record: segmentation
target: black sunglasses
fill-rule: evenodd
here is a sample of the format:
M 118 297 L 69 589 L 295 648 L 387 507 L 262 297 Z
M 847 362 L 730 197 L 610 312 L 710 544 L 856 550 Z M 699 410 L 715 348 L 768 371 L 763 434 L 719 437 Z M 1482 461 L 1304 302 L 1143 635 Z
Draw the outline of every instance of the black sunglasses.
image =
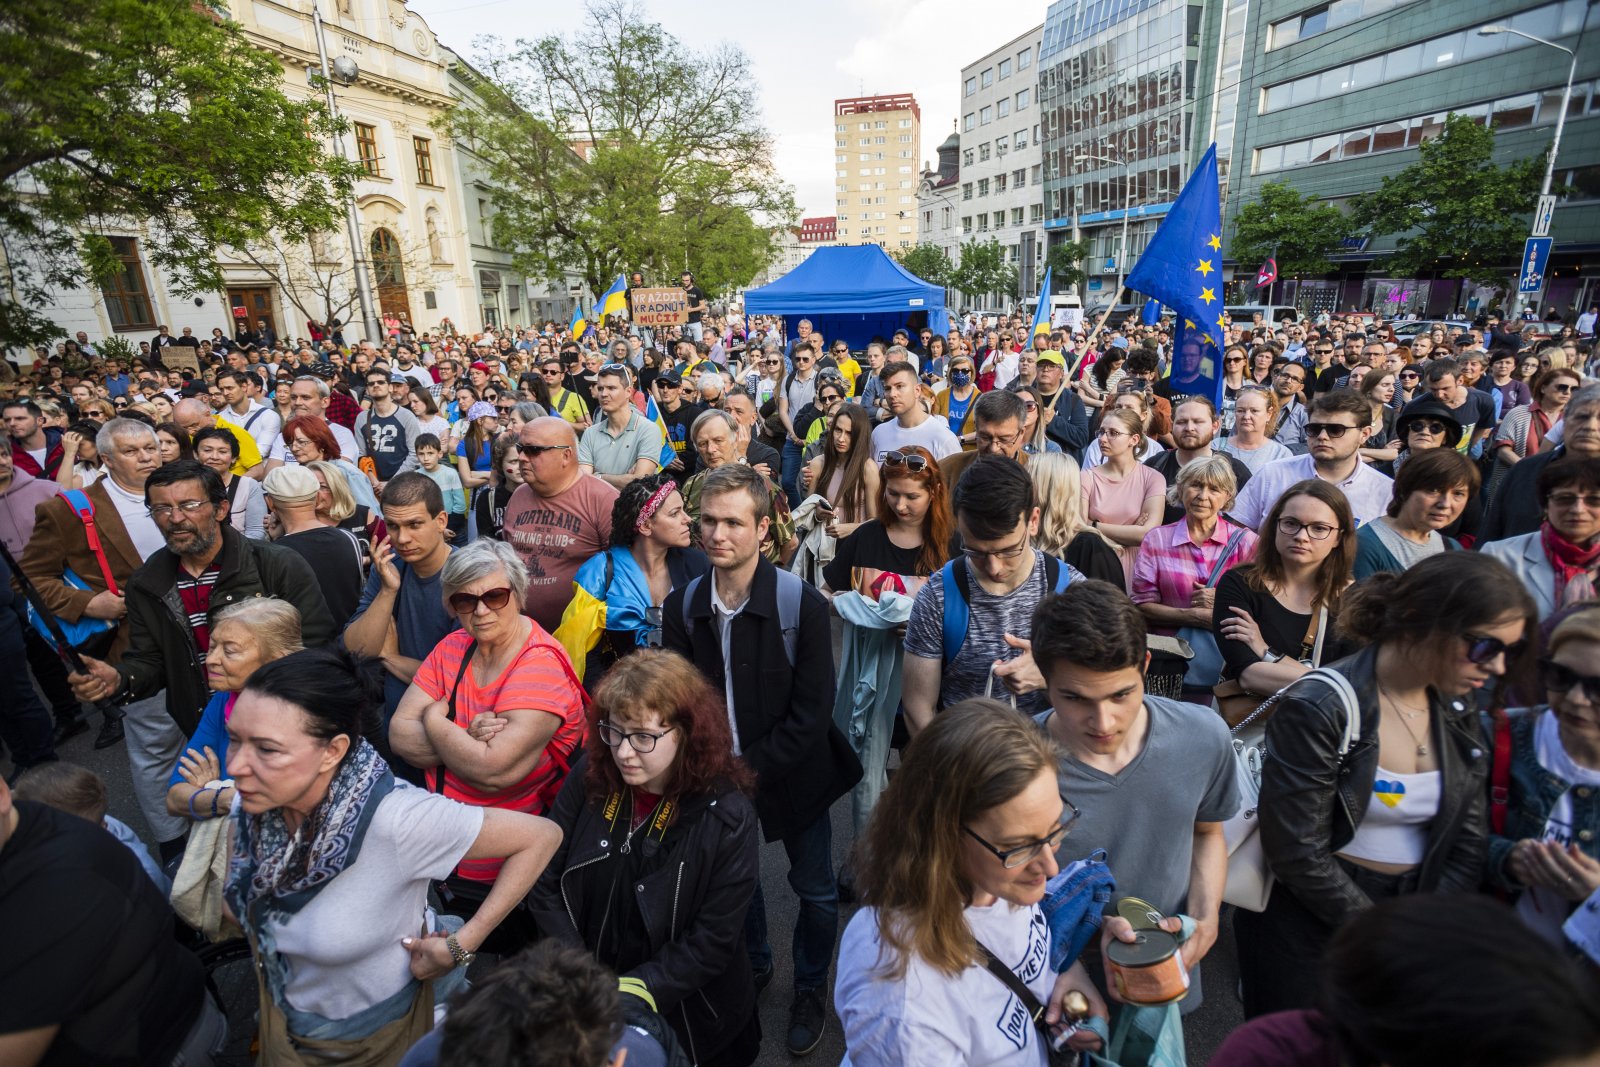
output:
M 517 449 L 519 453 L 525 456 L 535 457 L 551 451 L 571 448 L 571 444 L 543 445 L 518 444 Z
M 449 603 L 453 611 L 460 616 L 475 612 L 480 602 L 490 610 L 499 610 L 504 608 L 511 598 L 512 590 L 508 587 L 501 587 L 478 594 L 459 592 L 449 597 Z
M 1432 419 L 1417 418 L 1408 423 L 1407 432 L 1419 431 L 1434 436 L 1442 436 L 1447 432 L 1448 428 L 1446 424 L 1440 421 Z
M 1581 687 L 1584 694 L 1592 704 L 1600 705 L 1600 676 L 1580 674 L 1567 666 L 1543 657 L 1539 662 L 1545 688 L 1552 692 L 1565 694 L 1577 687 Z
M 1356 428 L 1341 424 L 1325 423 L 1321 422 L 1315 423 L 1308 422 L 1305 426 L 1304 431 L 1307 438 L 1325 435 L 1331 440 L 1341 439 L 1348 432 Z
M 1521 640 L 1508 644 L 1496 638 L 1470 634 L 1464 634 L 1462 639 L 1467 642 L 1467 658 L 1476 665 L 1486 664 L 1498 656 L 1504 655 L 1508 661 L 1518 657 L 1527 649 L 1527 640 Z
M 886 452 L 884 459 L 884 466 L 900 466 L 913 473 L 922 472 L 928 465 L 928 460 L 921 455 L 904 453 L 896 450 Z

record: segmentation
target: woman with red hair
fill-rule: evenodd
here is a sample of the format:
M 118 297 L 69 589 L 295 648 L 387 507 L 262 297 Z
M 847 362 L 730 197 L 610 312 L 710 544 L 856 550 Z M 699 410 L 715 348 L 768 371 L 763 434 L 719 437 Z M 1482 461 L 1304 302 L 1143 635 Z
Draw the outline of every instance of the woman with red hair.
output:
M 563 831 L 562 843 L 527 899 L 542 934 L 588 950 L 623 979 L 623 991 L 646 991 L 696 1064 L 743 1067 L 755 1061 L 760 1044 L 755 985 L 744 943 L 745 914 L 757 886 L 757 817 L 750 796 L 755 776 L 733 752 L 733 739 L 723 698 L 687 660 L 672 652 L 642 648 L 614 664 L 597 690 L 589 714 L 586 764 L 574 767 L 548 815 Z
M 373 483 L 366 473 L 342 457 L 340 448 L 326 420 L 316 416 L 298 416 L 288 420 L 282 428 L 283 441 L 297 464 L 304 465 L 319 461 L 332 464 L 342 473 L 357 504 L 367 509 L 370 514 L 376 515 L 380 511 Z

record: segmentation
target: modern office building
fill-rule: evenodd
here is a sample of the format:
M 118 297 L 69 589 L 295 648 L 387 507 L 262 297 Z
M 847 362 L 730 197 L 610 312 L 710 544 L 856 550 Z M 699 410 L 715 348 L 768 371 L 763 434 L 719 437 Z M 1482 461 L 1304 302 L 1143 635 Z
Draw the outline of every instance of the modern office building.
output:
M 1553 214 L 1554 251 L 1539 307 L 1567 308 L 1600 300 L 1600 35 L 1600 8 L 1582 0 L 1474 0 L 1450 4 L 1421 0 L 1253 0 L 1244 23 L 1236 108 L 1218 121 L 1219 137 L 1231 139 L 1233 167 L 1224 214 L 1229 221 L 1269 181 L 1287 183 L 1306 195 L 1339 204 L 1417 161 L 1419 145 L 1440 133 L 1449 112 L 1466 114 L 1495 128 L 1496 163 L 1535 156 L 1549 146 L 1569 71 L 1571 55 L 1510 32 L 1479 34 L 1480 27 L 1499 25 L 1577 51 L 1574 83 L 1555 169 L 1555 185 L 1570 187 Z M 1356 308 L 1434 314 L 1486 304 L 1492 293 L 1453 279 L 1396 277 L 1385 265 L 1395 239 L 1384 237 L 1367 242 L 1351 241 L 1338 274 L 1281 288 L 1277 301 L 1296 300 L 1309 310 Z M 1257 265 L 1237 264 L 1242 273 Z
M 1043 225 L 1051 244 L 1081 236 L 1090 243 L 1084 304 L 1091 307 L 1113 301 L 1118 273 L 1129 271 L 1176 197 L 1198 156 L 1193 103 L 1215 80 L 1204 75 L 1200 55 L 1205 6 L 1185 0 L 1058 0 L 1050 5 L 1043 28 L 1038 67 L 1044 194 Z
M 1039 142 L 1038 51 L 1044 27 L 1040 24 L 963 67 L 961 74 L 960 162 L 959 171 L 959 242 L 997 240 L 1005 248 L 1007 261 L 1017 269 L 1019 293 L 995 295 L 1015 298 L 1036 292 L 1043 261 L 1044 192 Z M 929 225 L 929 208 L 924 206 L 923 226 Z
M 848 245 L 877 244 L 891 250 L 909 248 L 917 242 L 917 174 L 920 155 L 920 108 L 911 93 L 834 100 L 834 121 L 836 152 L 837 243 Z

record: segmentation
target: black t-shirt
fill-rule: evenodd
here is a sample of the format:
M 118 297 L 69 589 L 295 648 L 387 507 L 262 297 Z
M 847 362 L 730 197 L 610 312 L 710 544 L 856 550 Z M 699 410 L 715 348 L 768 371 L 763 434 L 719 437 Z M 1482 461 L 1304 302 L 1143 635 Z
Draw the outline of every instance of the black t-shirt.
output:
M 1068 544 L 1062 557 L 1065 562 L 1083 574 L 1086 578 L 1106 581 L 1120 586 L 1126 581 L 1125 572 L 1121 562 L 1115 551 L 1096 530 L 1083 530 Z
M 691 472 L 695 470 L 698 461 L 697 454 L 690 436 L 690 429 L 694 421 L 706 409 L 697 404 L 681 402 L 674 411 L 668 412 L 663 406 L 659 409 L 663 422 L 667 429 L 667 439 L 677 456 L 683 463 L 682 472 Z
M 358 606 L 365 580 L 362 569 L 362 550 L 358 538 L 351 530 L 334 527 L 325 527 L 282 536 L 275 544 L 292 549 L 306 561 L 313 571 L 333 619 L 335 630 L 340 631 Z
M 691 309 L 696 305 L 705 303 L 705 295 L 702 289 L 696 285 L 691 285 L 685 289 L 688 305 Z M 699 323 L 704 312 L 691 310 L 687 314 L 688 323 Z
M 474 501 L 474 512 L 476 519 L 478 537 L 496 540 L 502 539 L 504 514 L 515 488 L 514 486 L 501 485 L 481 487 Z
M 766 464 L 775 476 L 779 474 L 781 467 L 781 458 L 778 452 L 774 449 L 760 441 L 752 439 L 748 444 L 746 450 L 746 461 L 749 466 L 757 466 Z
M 30 801 L 17 801 L 18 828 L 0 850 L 0 937 L 4 962 L 0 969 L 0 1034 L 57 1025 L 61 1028 L 42 1061 L 47 1067 L 86 1064 L 109 1067 L 170 1063 L 199 1014 L 205 994 L 203 969 L 197 958 L 174 940 L 174 912 L 129 849 L 102 828 L 80 818 Z
M 898 547 L 889 538 L 887 528 L 874 518 L 862 524 L 856 530 L 837 542 L 834 558 L 824 568 L 824 579 L 830 588 L 836 592 L 852 589 L 852 572 L 857 568 L 906 576 L 928 577 L 930 573 L 918 565 L 921 547 L 909 549 Z
M 1309 396 L 1332 391 L 1336 388 L 1336 383 L 1341 376 L 1348 377 L 1349 370 L 1339 362 L 1332 362 L 1325 368 L 1319 370 L 1312 366 L 1307 367 L 1306 395 Z
M 1489 394 L 1469 387 L 1466 391 L 1466 398 L 1460 406 L 1450 408 L 1451 414 L 1463 427 L 1463 436 L 1456 446 L 1460 451 L 1480 432 L 1495 426 L 1494 403 L 1493 399 Z
M 1236 678 L 1249 666 L 1261 661 L 1247 645 L 1222 636 L 1216 629 L 1218 621 L 1232 618 L 1231 609 L 1237 606 L 1249 612 L 1259 628 L 1268 647 L 1290 658 L 1310 662 L 1313 653 L 1314 635 L 1311 631 L 1313 614 L 1288 611 L 1270 592 L 1253 590 L 1247 580 L 1255 564 L 1244 564 L 1227 571 L 1217 584 L 1213 612 L 1213 630 L 1225 662 L 1222 678 Z M 1330 612 L 1320 664 L 1327 664 L 1354 652 L 1355 648 L 1335 636 L 1334 612 Z

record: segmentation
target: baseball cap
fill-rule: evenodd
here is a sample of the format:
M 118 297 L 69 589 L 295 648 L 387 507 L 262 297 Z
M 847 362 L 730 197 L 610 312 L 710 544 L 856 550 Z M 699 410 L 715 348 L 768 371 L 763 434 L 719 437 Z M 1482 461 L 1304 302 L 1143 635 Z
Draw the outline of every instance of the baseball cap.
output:
M 680 386 L 682 383 L 682 374 L 676 369 L 672 369 L 658 375 L 658 381 L 673 386 Z
M 279 466 L 268 473 L 263 482 L 263 490 L 267 496 L 281 502 L 291 504 L 308 502 L 315 499 L 320 489 L 316 476 L 303 466 Z
M 1065 370 L 1065 362 L 1061 352 L 1054 350 L 1045 350 L 1037 354 L 1036 358 L 1036 362 L 1040 364 L 1050 363 L 1061 367 Z

